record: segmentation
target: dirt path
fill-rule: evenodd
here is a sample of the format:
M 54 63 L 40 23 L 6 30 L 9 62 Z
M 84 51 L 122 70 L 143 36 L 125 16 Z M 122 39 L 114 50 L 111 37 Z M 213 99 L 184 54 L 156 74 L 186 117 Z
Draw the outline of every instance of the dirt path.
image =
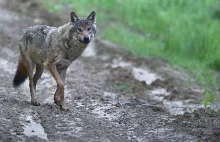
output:
M 28 82 L 27 80 L 19 89 L 12 88 L 12 81 L 16 68 L 19 55 L 18 52 L 17 41 L 19 37 L 26 28 L 32 25 L 43 23 L 52 23 L 51 18 L 48 22 L 44 17 L 38 18 L 38 11 L 35 16 L 31 16 L 25 11 L 19 10 L 20 3 L 11 2 L 7 4 L 2 0 L 0 0 L 0 69 L 0 141 L 59 141 L 102 141 L 104 142 L 137 141 L 217 141 L 220 136 L 220 121 L 218 116 L 213 112 L 205 113 L 202 109 L 192 113 L 186 113 L 183 115 L 177 115 L 186 112 L 191 112 L 195 109 L 202 107 L 199 103 L 201 100 L 201 92 L 196 86 L 186 87 L 181 87 L 181 81 L 189 77 L 186 73 L 178 71 L 173 71 L 166 63 L 159 60 L 150 60 L 133 57 L 122 49 L 116 45 L 104 40 L 97 39 L 91 44 L 82 57 L 72 64 L 68 71 L 67 75 L 65 99 L 70 112 L 62 112 L 53 102 L 53 94 L 55 91 L 56 85 L 54 80 L 48 72 L 44 73 L 37 86 L 37 99 L 43 104 L 39 107 L 31 106 Z M 35 4 L 35 10 L 39 10 Z M 19 8 L 13 10 L 13 6 Z M 22 6 L 31 4 L 25 3 Z M 61 23 L 66 23 L 59 19 Z M 54 22 L 58 19 L 55 18 Z

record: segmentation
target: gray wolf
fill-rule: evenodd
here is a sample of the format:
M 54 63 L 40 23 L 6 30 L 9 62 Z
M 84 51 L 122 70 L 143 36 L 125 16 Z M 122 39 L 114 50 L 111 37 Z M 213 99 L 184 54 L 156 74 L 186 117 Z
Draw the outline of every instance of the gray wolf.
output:
M 29 78 L 29 83 L 31 98 L 31 104 L 37 106 L 41 105 L 36 98 L 36 85 L 43 72 L 45 67 L 49 70 L 55 80 L 57 84 L 57 88 L 54 96 L 54 100 L 55 104 L 59 105 L 62 110 L 67 110 L 64 103 L 64 85 L 66 76 L 66 72 L 69 65 L 80 56 L 91 40 L 95 37 L 96 31 L 96 14 L 94 11 L 87 17 L 79 17 L 73 12 L 70 13 L 70 18 L 69 22 L 57 28 L 44 25 L 38 25 L 28 28 L 21 37 L 19 41 L 20 56 L 18 65 L 17 70 L 14 77 L 13 82 L 14 87 L 18 87 L 24 82 L 26 78 Z M 33 70 L 36 68 L 35 74 L 33 74 Z

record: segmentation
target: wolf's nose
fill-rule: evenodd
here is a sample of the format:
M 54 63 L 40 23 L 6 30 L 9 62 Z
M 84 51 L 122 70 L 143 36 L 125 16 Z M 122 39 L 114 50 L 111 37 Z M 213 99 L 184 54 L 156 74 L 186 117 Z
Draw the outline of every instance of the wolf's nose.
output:
M 88 36 L 84 36 L 84 42 L 89 42 L 89 37 Z

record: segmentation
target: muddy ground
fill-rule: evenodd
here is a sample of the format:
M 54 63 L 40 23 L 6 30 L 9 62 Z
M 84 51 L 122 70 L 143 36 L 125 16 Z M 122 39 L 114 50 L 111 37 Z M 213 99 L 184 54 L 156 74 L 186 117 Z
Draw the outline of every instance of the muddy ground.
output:
M 150 141 L 217 141 L 220 137 L 220 121 L 219 117 L 215 112 L 204 110 L 201 104 L 203 90 L 199 86 L 194 83 L 189 83 L 194 79 L 184 71 L 172 69 L 168 63 L 160 59 L 148 59 L 135 57 L 117 45 L 101 38 L 97 37 L 89 46 L 82 56 L 70 66 L 67 74 L 67 78 L 65 90 L 65 100 L 69 110 L 68 112 L 61 111 L 53 102 L 53 97 L 56 87 L 55 81 L 46 70 L 43 75 L 38 84 L 37 89 L 37 98 L 41 102 L 41 106 L 37 107 L 30 104 L 30 95 L 27 81 L 19 88 L 16 89 L 12 87 L 12 81 L 16 68 L 19 56 L 17 39 L 27 27 L 38 24 L 46 24 L 56 26 L 63 24 L 68 21 L 68 16 L 58 16 L 51 14 L 44 10 L 40 9 L 38 3 L 33 1 L 19 0 L 0 0 L 0 81 L 0 141 L 6 142 L 25 141 L 81 141 L 97 141 L 108 142 L 137 141 L 141 142 Z

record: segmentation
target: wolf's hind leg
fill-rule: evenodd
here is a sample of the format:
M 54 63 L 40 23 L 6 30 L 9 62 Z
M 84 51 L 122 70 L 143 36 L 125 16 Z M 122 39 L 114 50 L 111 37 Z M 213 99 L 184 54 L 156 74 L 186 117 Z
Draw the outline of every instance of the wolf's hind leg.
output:
M 36 99 L 35 97 L 36 93 L 34 85 L 33 76 L 33 72 L 35 65 L 33 61 L 29 61 L 27 65 L 28 74 L 29 80 L 29 84 L 31 96 L 31 104 L 35 106 L 39 106 L 40 104 Z
M 36 93 L 36 89 L 37 81 L 39 80 L 43 73 L 44 69 L 44 65 L 42 64 L 36 64 L 36 70 L 35 74 L 33 78 L 33 81 L 35 93 Z

